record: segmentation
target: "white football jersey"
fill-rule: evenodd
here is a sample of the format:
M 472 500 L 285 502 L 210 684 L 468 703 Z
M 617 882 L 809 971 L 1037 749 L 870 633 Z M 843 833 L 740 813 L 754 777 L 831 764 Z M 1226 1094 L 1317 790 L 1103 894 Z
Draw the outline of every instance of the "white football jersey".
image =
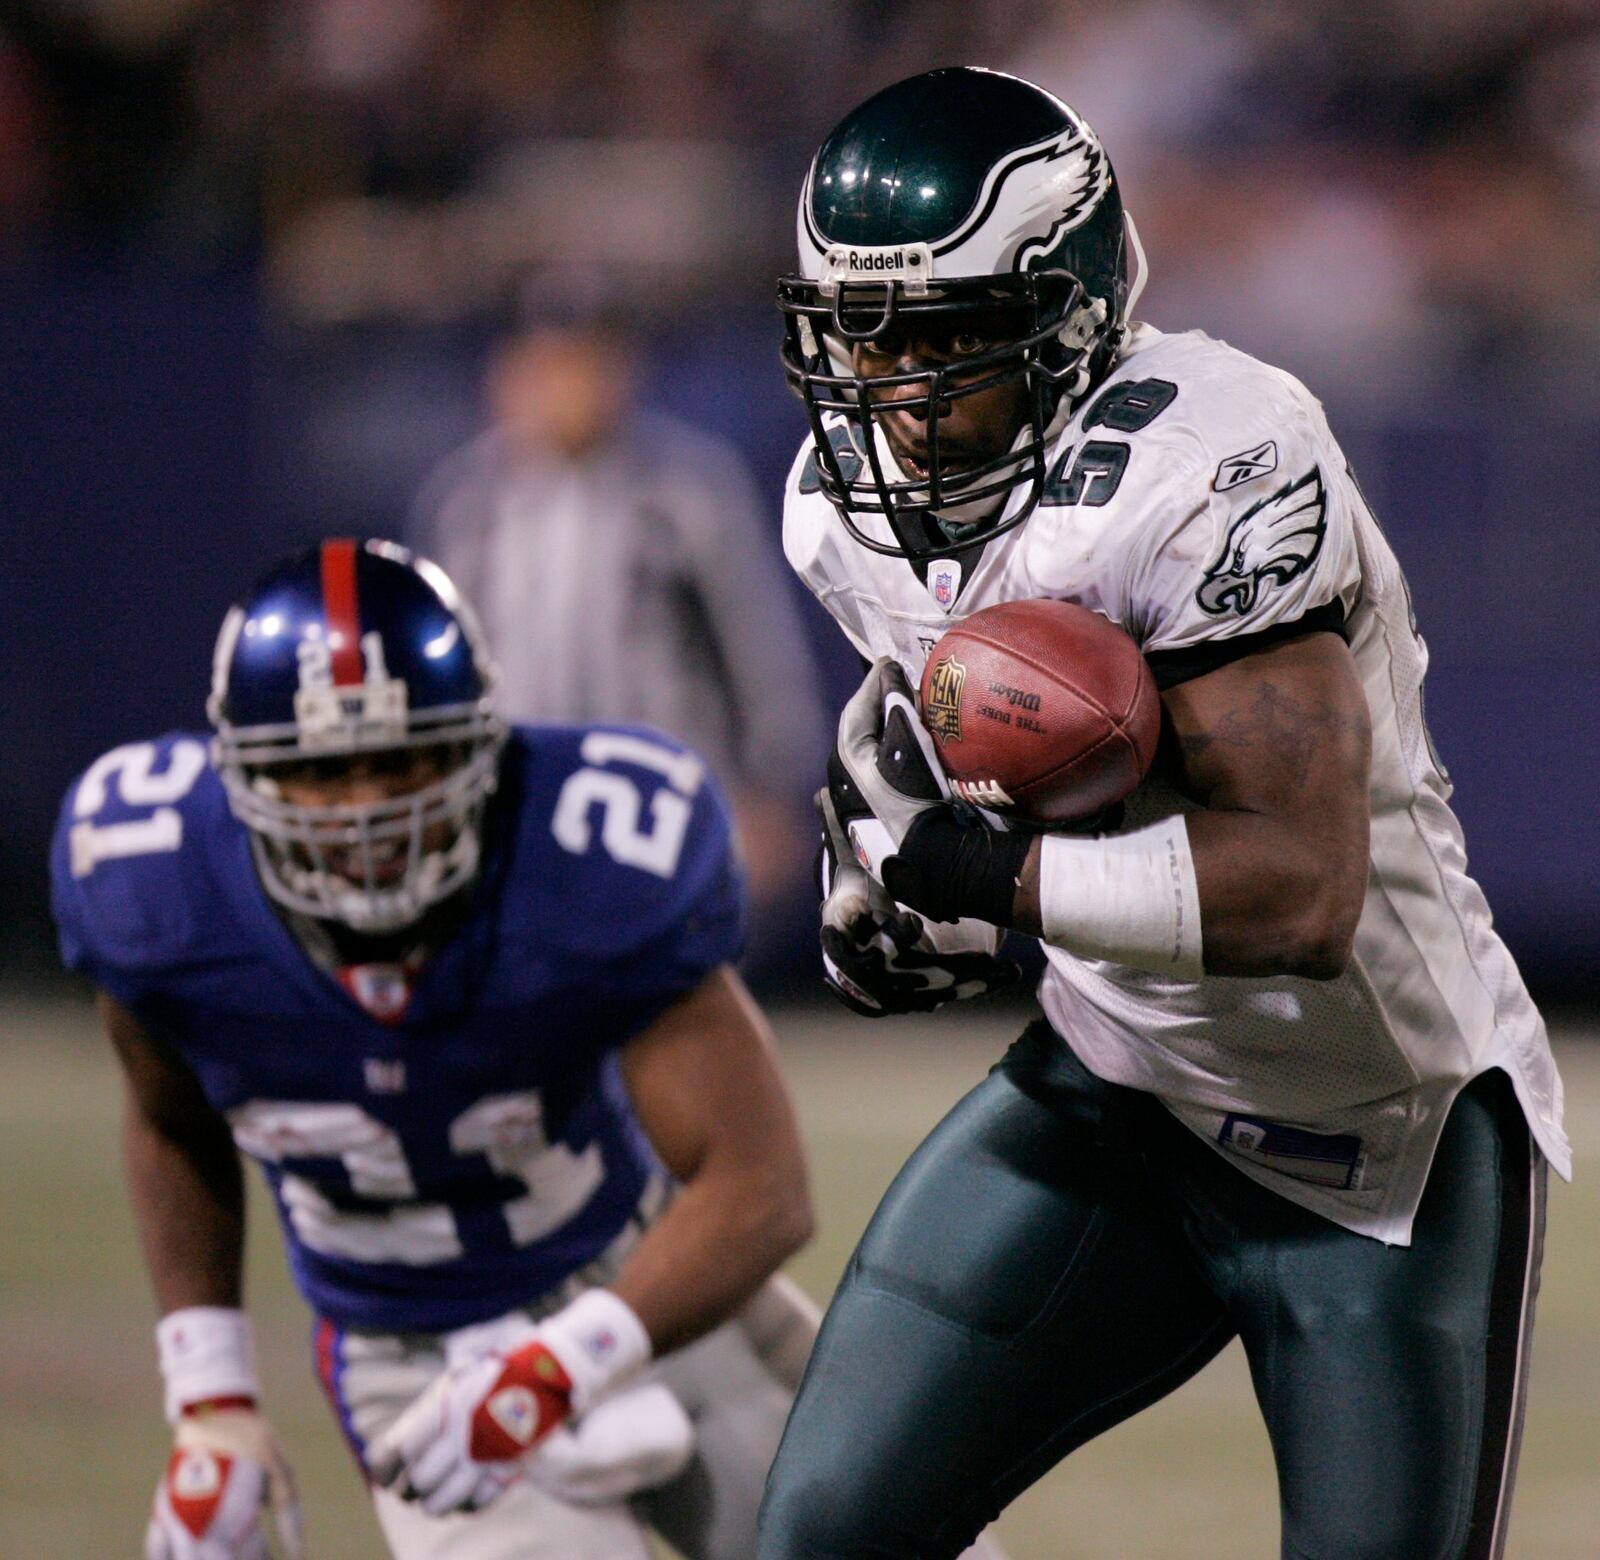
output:
M 1536 1139 L 1558 1173 L 1570 1177 L 1570 1150 L 1562 1128 L 1562 1088 L 1542 1022 L 1470 876 L 1448 785 L 1424 730 L 1421 689 L 1428 660 L 1398 563 L 1362 497 L 1316 399 L 1293 377 L 1196 332 L 1170 335 L 1139 325 L 1110 377 L 1075 412 L 1051 444 L 1045 497 L 1025 524 L 990 541 L 964 578 L 957 559 L 919 569 L 855 543 L 817 484 L 808 442 L 789 477 L 783 537 L 789 561 L 865 657 L 895 656 L 915 685 L 939 635 L 973 611 L 1007 600 L 1046 597 L 1077 601 L 1124 627 L 1170 682 L 1219 664 L 1218 640 L 1342 620 L 1372 714 L 1371 855 L 1367 893 L 1349 968 L 1337 979 L 1207 977 L 1192 983 L 1049 948 L 1039 995 L 1049 1020 L 1099 1077 L 1149 1092 L 1249 1177 L 1346 1227 L 1390 1242 L 1406 1243 L 1450 1102 L 1474 1076 L 1496 1065 L 1509 1073 Z M 1189 806 L 1168 787 L 1151 780 L 1129 800 L 1128 828 Z M 882 516 L 864 515 L 856 523 L 888 543 L 895 540 Z

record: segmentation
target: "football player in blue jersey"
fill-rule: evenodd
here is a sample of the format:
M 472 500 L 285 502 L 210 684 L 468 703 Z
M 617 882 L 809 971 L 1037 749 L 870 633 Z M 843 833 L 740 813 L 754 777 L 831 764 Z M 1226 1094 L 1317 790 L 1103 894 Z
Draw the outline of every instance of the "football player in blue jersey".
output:
M 385 542 L 331 541 L 272 570 L 223 624 L 210 706 L 216 741 L 182 733 L 108 752 L 70 789 L 52 856 L 54 898 L 65 962 L 92 975 L 127 1084 L 125 1169 L 162 1318 L 156 1334 L 174 1447 L 149 1519 L 148 1560 L 231 1560 L 305 1551 L 287 1461 L 261 1410 L 241 1281 L 244 1206 L 239 1150 L 261 1163 L 276 1201 L 295 1281 L 315 1314 L 315 1364 L 347 1438 L 369 1474 L 383 1534 L 401 1560 L 648 1557 L 652 1527 L 691 1558 L 747 1560 L 761 1488 L 815 1324 L 805 1302 L 774 1273 L 812 1228 L 802 1150 L 765 1024 L 730 966 L 741 940 L 741 887 L 724 802 L 696 756 L 655 732 L 619 727 L 505 729 L 491 707 L 493 672 L 474 618 L 439 569 Z

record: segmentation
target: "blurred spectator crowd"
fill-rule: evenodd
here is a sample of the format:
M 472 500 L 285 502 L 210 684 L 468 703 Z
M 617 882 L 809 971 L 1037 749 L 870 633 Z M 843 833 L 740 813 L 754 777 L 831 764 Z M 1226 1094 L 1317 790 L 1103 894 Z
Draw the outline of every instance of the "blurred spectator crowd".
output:
M 1585 578 L 1600 374 L 1600 0 L 467 0 L 9 0 L 0 10 L 0 307 L 23 344 L 9 381 L 25 415 L 0 492 L 32 538 L 22 599 L 55 634 L 89 615 L 67 537 L 100 563 L 122 617 L 94 625 L 106 639 L 148 634 L 140 594 L 186 612 L 164 662 L 144 637 L 135 682 L 91 683 L 70 741 L 50 735 L 59 689 L 21 665 L 12 676 L 0 812 L 20 823 L 0 844 L 0 957 L 10 901 L 39 923 L 39 843 L 66 775 L 109 741 L 139 735 L 137 712 L 189 708 L 164 680 L 198 665 L 221 604 L 267 556 L 320 534 L 405 535 L 446 556 L 480 596 L 521 714 L 664 720 L 718 757 L 775 914 L 790 900 L 796 956 L 809 958 L 811 911 L 799 878 L 826 721 L 858 674 L 776 559 L 778 495 L 804 428 L 778 371 L 773 279 L 792 266 L 795 200 L 818 139 L 874 89 L 941 63 L 987 64 L 1032 78 L 1080 108 L 1106 142 L 1151 263 L 1139 315 L 1168 330 L 1198 326 L 1297 373 L 1323 398 L 1386 513 L 1452 543 L 1415 551 L 1421 584 L 1458 609 L 1463 686 L 1472 649 L 1593 668 L 1600 621 Z M 1506 840 L 1507 862 L 1547 862 L 1550 878 L 1526 877 L 1527 904 L 1559 903 L 1566 870 L 1544 840 Z M 557 619 L 611 655 L 550 674 Z M 164 547 L 186 557 L 182 588 L 157 578 Z M 633 692 L 613 708 L 579 703 L 600 685 Z M 560 315 L 587 291 L 595 302 L 564 339 Z
M 311 329 L 373 321 L 450 325 L 491 307 L 511 272 L 557 258 L 625 269 L 652 322 L 764 303 L 772 275 L 788 263 L 794 192 L 819 133 L 871 88 L 940 62 L 988 63 L 1034 77 L 1084 110 L 1109 146 L 1153 262 L 1147 315 L 1169 327 L 1196 323 L 1299 371 L 1325 393 L 1409 399 L 1438 381 L 1481 378 L 1509 344 L 1542 381 L 1591 393 L 1600 315 L 1600 6 L 1581 0 L 945 0 L 188 0 L 14 0 L 0 23 L 0 234 L 152 244 L 199 264 L 259 257 L 284 322 Z

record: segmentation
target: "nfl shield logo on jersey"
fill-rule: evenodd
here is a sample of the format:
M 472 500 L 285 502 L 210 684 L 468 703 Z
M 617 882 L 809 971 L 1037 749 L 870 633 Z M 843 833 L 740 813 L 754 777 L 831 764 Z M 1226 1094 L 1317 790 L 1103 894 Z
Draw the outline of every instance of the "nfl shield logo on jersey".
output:
M 960 564 L 953 560 L 937 560 L 929 566 L 928 587 L 935 602 L 942 608 L 948 611 L 955 601 L 960 589 L 962 570 Z
M 346 966 L 335 971 L 337 978 L 348 994 L 373 1018 L 385 1025 L 398 1024 L 404 1017 L 412 997 L 413 985 L 410 973 L 404 965 L 383 963 Z

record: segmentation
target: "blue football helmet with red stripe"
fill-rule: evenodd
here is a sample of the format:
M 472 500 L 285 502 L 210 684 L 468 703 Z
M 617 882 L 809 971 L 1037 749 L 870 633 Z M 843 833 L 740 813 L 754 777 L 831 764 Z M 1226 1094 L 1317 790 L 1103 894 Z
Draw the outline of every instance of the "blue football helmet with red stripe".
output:
M 258 870 L 267 893 L 290 910 L 375 935 L 402 930 L 472 881 L 479 868 L 482 814 L 496 786 L 505 729 L 491 707 L 495 673 L 477 619 L 440 568 L 396 545 L 381 541 L 332 540 L 282 563 L 260 579 L 243 605 L 230 608 L 216 646 L 209 714 L 217 731 L 213 756 L 234 813 L 249 830 Z M 286 796 L 291 780 L 330 780 L 357 770 L 381 772 L 383 765 L 410 765 L 424 777 L 417 787 L 372 799 L 313 806 Z M 424 751 L 432 763 L 412 763 Z

